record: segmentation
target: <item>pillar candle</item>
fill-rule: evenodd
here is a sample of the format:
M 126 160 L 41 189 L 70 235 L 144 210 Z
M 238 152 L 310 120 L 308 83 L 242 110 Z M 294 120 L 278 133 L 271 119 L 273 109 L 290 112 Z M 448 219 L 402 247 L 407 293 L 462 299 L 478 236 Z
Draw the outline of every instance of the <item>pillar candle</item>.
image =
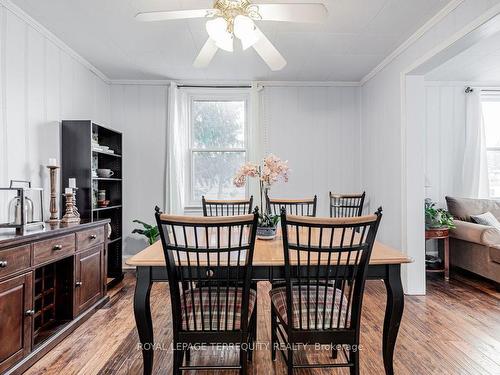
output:
M 69 187 L 74 189 L 75 187 L 76 189 L 76 178 L 69 178 Z

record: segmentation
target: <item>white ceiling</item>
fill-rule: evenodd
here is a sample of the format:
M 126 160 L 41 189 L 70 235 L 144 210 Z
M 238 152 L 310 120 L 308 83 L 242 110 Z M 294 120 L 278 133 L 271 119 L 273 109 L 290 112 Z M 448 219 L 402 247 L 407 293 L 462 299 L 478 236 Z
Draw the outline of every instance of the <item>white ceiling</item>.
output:
M 317 25 L 259 21 L 259 26 L 280 51 L 289 63 L 282 71 L 272 72 L 252 49 L 231 53 L 219 51 L 208 68 L 200 69 L 192 68 L 192 63 L 207 38 L 203 20 L 181 20 L 153 23 L 141 23 L 134 20 L 134 15 L 140 11 L 210 8 L 211 0 L 72 0 L 12 0 L 19 6 L 100 70 L 111 79 L 161 79 L 208 80 L 288 80 L 311 81 L 358 81 L 371 70 L 423 24 L 447 4 L 451 0 L 324 0 L 330 14 L 325 24 Z M 306 2 L 309 0 L 284 0 L 281 2 Z
M 439 81 L 454 81 L 477 82 L 500 82 L 500 32 L 481 40 L 477 43 L 449 60 L 426 75 L 426 80 Z

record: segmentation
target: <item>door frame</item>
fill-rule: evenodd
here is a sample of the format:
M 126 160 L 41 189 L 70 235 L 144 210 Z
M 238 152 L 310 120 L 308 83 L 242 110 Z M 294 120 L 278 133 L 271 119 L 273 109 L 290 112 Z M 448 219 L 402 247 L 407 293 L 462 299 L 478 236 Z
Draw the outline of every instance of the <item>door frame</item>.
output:
M 425 75 L 446 61 L 460 53 L 479 41 L 500 31 L 500 4 L 497 4 L 470 23 L 431 50 L 402 71 L 400 75 L 401 97 L 401 138 L 402 142 L 401 155 L 401 196 L 402 218 L 401 235 L 403 251 L 414 259 L 413 263 L 403 267 L 402 272 L 403 283 L 406 293 L 413 295 L 423 295 L 426 291 L 425 255 L 425 221 L 423 207 L 425 196 L 424 182 L 425 178 L 425 164 L 422 157 L 425 153 L 425 115 L 426 111 L 425 94 Z

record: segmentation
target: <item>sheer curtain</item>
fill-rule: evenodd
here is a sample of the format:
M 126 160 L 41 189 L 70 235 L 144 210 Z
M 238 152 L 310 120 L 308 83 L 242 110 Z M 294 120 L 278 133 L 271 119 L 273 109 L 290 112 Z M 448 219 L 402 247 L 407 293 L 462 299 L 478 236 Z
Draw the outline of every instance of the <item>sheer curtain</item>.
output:
M 185 201 L 186 175 L 188 168 L 188 118 L 186 98 L 186 94 L 178 86 L 175 82 L 171 82 L 169 90 L 168 103 L 167 157 L 167 184 L 166 199 L 167 205 L 166 209 L 168 213 L 179 214 L 184 214 Z
M 489 187 L 485 131 L 481 105 L 481 93 L 479 89 L 475 89 L 466 95 L 466 141 L 464 155 L 462 179 L 463 193 L 464 197 L 479 198 L 489 198 Z
M 260 164 L 264 156 L 264 135 L 262 127 L 261 115 L 262 103 L 261 93 L 264 87 L 254 81 L 251 86 L 248 119 L 247 123 L 248 129 L 248 151 L 247 160 Z M 254 178 L 247 179 L 249 195 L 253 195 L 254 199 L 254 203 L 260 205 L 260 189 L 258 180 Z

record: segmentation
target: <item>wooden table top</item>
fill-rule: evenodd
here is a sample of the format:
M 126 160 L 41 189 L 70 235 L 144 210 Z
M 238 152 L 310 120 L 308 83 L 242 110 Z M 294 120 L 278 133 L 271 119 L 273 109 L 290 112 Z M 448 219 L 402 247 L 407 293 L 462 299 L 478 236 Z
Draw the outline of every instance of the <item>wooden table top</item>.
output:
M 284 256 L 281 236 L 278 235 L 274 240 L 261 240 L 257 239 L 254 252 L 254 256 L 252 264 L 255 266 L 284 266 Z M 397 264 L 410 263 L 414 260 L 401 252 L 379 242 L 375 242 L 370 261 L 371 265 Z M 157 242 L 138 253 L 127 260 L 126 264 L 132 266 L 165 266 L 165 261 L 161 241 Z

